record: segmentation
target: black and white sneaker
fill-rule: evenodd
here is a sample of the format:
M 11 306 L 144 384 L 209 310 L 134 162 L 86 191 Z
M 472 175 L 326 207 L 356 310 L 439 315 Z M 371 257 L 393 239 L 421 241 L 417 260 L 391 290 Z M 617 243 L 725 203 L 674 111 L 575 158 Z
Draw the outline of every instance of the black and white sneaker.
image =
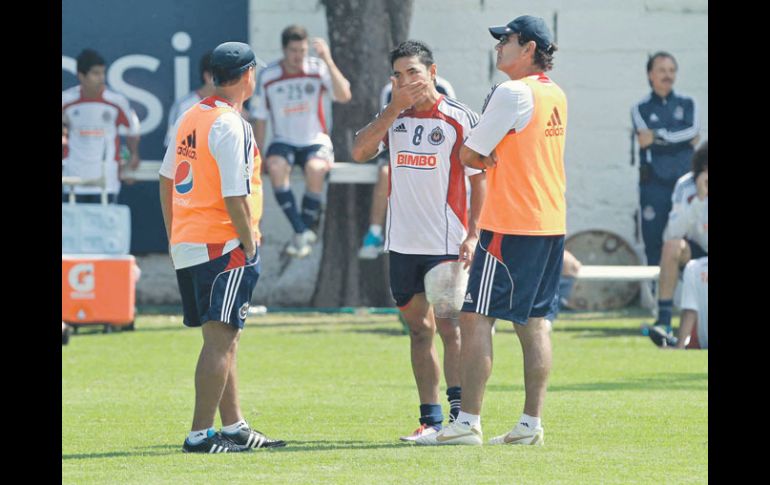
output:
M 656 345 L 660 347 L 676 347 L 678 341 L 677 337 L 674 336 L 672 332 L 667 332 L 665 327 L 661 325 L 654 325 L 649 328 L 649 336 L 652 341 Z
M 220 433 L 216 433 L 204 439 L 196 445 L 189 444 L 186 438 L 183 445 L 183 451 L 187 453 L 227 453 L 252 451 L 250 448 L 236 444 L 234 441 Z
M 223 436 L 231 440 L 235 443 L 250 449 L 281 447 L 286 446 L 286 442 L 282 440 L 276 440 L 269 438 L 260 432 L 256 430 L 246 427 L 242 427 L 235 434 L 223 433 Z

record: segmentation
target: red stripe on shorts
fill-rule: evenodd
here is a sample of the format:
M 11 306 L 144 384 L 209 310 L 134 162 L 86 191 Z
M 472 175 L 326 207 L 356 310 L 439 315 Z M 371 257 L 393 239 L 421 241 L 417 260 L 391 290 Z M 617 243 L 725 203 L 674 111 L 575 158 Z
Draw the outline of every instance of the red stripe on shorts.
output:
M 488 248 L 488 253 L 500 261 L 503 262 L 501 251 L 501 244 L 503 235 L 498 233 L 493 233 L 493 236 Z
M 229 262 L 227 266 L 224 271 L 228 271 L 232 269 L 245 266 L 245 262 L 246 260 L 244 251 L 240 248 L 236 248 L 236 249 L 230 252 L 231 257 Z
M 215 259 L 221 256 L 223 252 L 224 243 L 218 243 L 216 244 L 210 243 L 206 245 L 208 250 L 209 260 Z

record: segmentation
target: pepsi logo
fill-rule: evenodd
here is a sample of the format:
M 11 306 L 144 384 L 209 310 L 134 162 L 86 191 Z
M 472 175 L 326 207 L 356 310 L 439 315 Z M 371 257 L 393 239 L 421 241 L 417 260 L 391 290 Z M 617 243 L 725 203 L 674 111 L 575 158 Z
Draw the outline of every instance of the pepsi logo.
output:
M 186 194 L 192 191 L 193 187 L 193 173 L 190 161 L 184 160 L 177 165 L 175 176 L 175 189 L 178 194 Z

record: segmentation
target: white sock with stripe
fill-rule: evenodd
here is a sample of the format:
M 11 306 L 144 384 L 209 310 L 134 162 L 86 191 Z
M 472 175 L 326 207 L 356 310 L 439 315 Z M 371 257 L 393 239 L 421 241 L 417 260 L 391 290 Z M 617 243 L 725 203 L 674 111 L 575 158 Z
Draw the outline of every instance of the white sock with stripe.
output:
M 192 445 L 196 445 L 208 437 L 209 430 L 214 431 L 213 428 L 202 429 L 204 430 L 191 431 L 187 438 L 187 442 Z
M 248 428 L 248 424 L 243 418 L 237 422 L 233 424 L 226 426 L 222 426 L 222 432 L 228 434 L 235 434 L 240 428 L 244 427 Z
M 541 423 L 541 417 L 533 417 L 523 413 L 518 423 L 524 426 L 531 430 L 535 430 L 536 428 L 540 427 Z
M 480 428 L 480 415 L 473 415 L 465 412 L 461 410 L 458 415 L 455 421 L 464 424 L 468 424 L 471 426 L 476 426 Z

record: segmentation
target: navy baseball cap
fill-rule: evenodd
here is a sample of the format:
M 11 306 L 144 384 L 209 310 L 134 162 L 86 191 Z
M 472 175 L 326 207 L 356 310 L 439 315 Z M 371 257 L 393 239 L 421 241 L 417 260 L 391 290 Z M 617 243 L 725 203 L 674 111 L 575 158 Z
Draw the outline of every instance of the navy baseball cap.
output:
M 535 41 L 540 48 L 547 50 L 553 42 L 553 37 L 543 18 L 526 15 L 522 15 L 503 26 L 489 27 L 489 31 L 494 38 L 499 40 L 503 36 L 509 35 L 514 33 L 518 34 L 522 34 L 527 38 Z
M 225 42 L 216 47 L 211 54 L 210 66 L 215 83 L 232 79 L 238 76 L 251 67 L 256 65 L 256 57 L 249 45 L 241 42 Z

